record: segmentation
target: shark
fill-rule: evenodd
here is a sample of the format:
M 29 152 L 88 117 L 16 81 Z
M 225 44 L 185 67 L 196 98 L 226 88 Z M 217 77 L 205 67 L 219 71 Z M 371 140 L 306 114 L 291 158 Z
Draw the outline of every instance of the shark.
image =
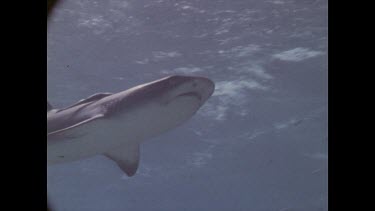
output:
M 60 109 L 53 108 L 47 99 L 47 165 L 76 161 L 98 155 L 103 155 L 116 163 L 119 168 L 129 176 L 133 176 L 137 171 L 140 160 L 140 144 L 144 141 L 177 127 L 190 119 L 210 97 L 215 89 L 215 83 L 206 77 L 173 75 L 136 86 L 127 90 L 116 93 L 98 93 L 81 100 L 70 106 Z

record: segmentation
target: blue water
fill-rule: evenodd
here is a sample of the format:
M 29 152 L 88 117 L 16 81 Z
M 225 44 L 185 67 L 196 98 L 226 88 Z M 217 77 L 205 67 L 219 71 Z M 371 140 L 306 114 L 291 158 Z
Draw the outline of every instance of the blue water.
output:
M 327 210 L 327 163 L 328 159 L 327 148 L 327 79 L 327 0 L 286 1 L 282 0 L 215 0 L 200 0 L 180 1 L 176 0 L 84 1 L 65 0 L 59 4 L 50 20 L 48 32 L 48 99 L 56 107 L 66 106 L 97 92 L 118 92 L 139 84 L 173 74 L 197 75 L 211 78 L 216 84 L 216 92 L 190 121 L 178 128 L 143 144 L 140 167 L 136 175 L 129 178 L 112 162 L 101 156 L 71 163 L 48 166 L 48 189 L 49 199 L 55 210 L 121 211 L 126 210 L 138 211 L 145 210 L 162 211 L 187 210 L 204 211 L 208 210 L 301 211 Z

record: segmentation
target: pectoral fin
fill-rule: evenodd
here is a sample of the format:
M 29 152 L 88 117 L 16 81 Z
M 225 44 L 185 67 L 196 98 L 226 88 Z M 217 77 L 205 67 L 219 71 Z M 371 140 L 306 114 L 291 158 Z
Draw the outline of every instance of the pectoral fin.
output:
M 99 114 L 95 115 L 90 118 L 86 119 L 71 126 L 54 131 L 50 132 L 47 132 L 47 138 L 50 137 L 55 136 L 59 136 L 59 134 L 64 134 L 65 137 L 68 137 L 69 135 L 69 131 L 70 131 L 75 128 L 79 127 L 86 124 L 90 122 L 104 117 L 104 115 L 102 114 Z
M 139 144 L 134 144 L 132 145 L 128 145 L 125 147 L 121 147 L 111 151 L 104 154 L 106 156 L 117 163 L 121 170 L 125 172 L 129 177 L 134 175 L 136 172 L 138 168 L 140 157 L 140 148 Z

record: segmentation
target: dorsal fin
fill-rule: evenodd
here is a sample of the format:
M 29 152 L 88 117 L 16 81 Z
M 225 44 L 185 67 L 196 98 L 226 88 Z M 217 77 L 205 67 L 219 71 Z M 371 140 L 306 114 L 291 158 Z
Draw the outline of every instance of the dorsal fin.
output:
M 53 109 L 53 108 L 47 100 L 47 112 L 48 112 Z
M 87 98 L 83 99 L 72 105 L 62 109 L 57 112 L 59 112 L 63 110 L 65 110 L 79 105 L 91 102 L 97 101 L 103 98 L 113 94 L 114 93 L 97 93 L 92 95 Z
M 81 100 L 76 103 L 75 105 L 77 105 L 89 102 L 96 101 L 108 96 L 114 94 L 112 93 L 97 93 L 95 94 L 94 94 L 90 96 L 87 98 Z

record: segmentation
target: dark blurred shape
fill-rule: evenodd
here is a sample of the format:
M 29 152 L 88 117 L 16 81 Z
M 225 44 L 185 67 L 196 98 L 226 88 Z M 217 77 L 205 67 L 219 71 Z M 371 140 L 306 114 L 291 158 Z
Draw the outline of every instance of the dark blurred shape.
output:
M 59 2 L 59 0 L 47 0 L 47 18 L 48 18 L 52 11 L 55 6 L 56 6 L 57 2 Z

